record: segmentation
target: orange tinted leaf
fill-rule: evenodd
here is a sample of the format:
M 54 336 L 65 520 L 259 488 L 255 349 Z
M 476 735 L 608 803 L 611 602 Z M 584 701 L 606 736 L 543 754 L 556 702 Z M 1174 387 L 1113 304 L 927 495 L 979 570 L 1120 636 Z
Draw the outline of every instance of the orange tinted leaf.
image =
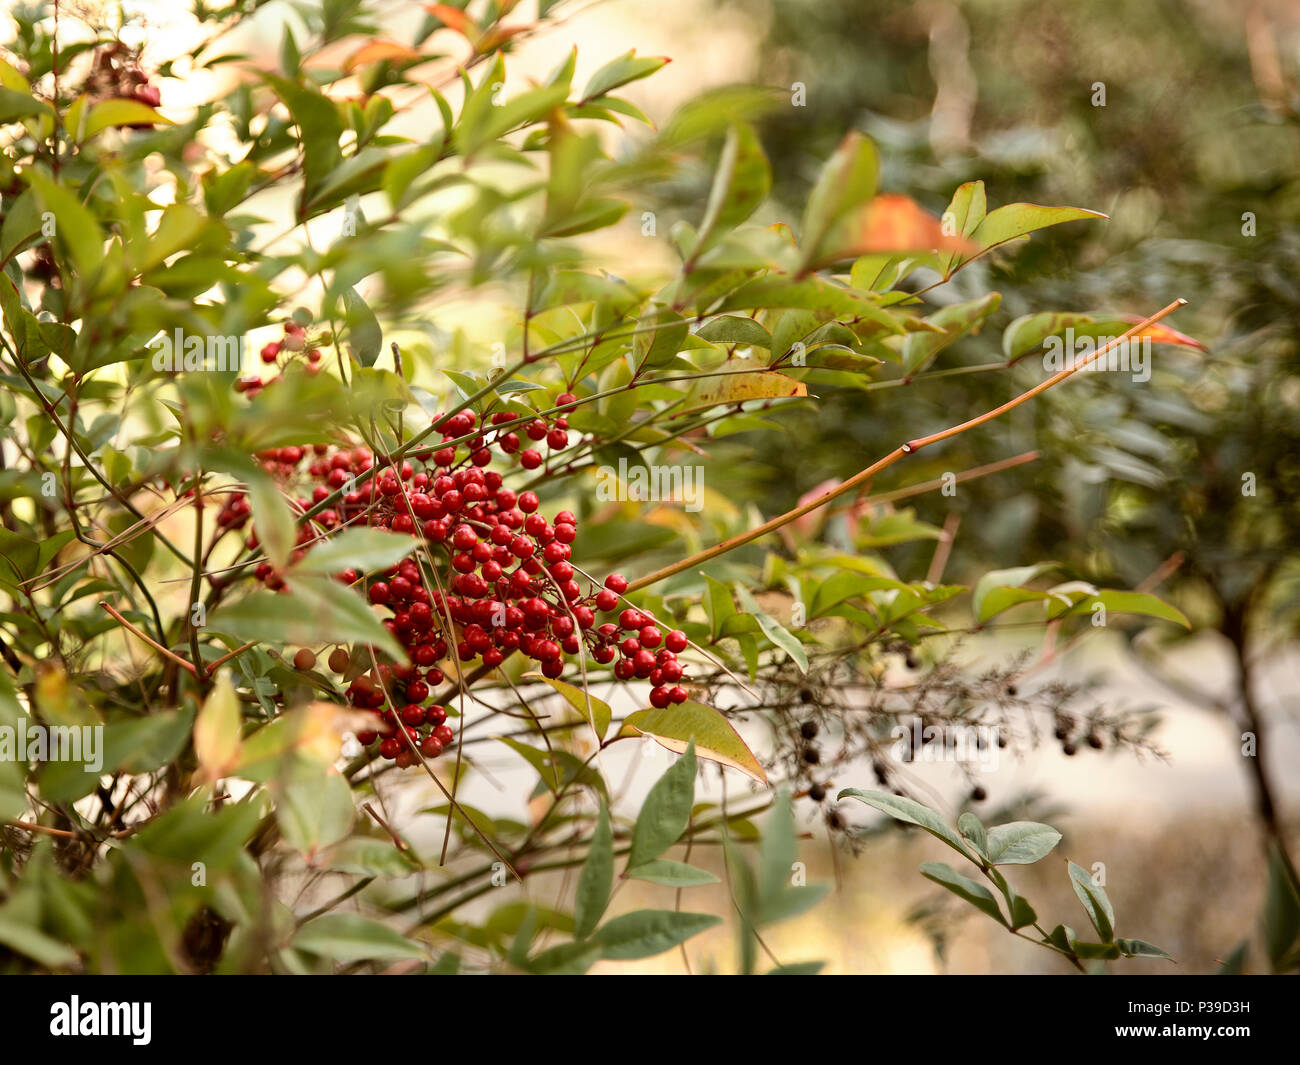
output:
M 513 25 L 509 26 L 497 25 L 487 32 L 475 45 L 475 52 L 482 54 L 486 54 L 498 48 L 504 43 L 513 37 L 528 30 L 534 28 L 530 25 Z
M 383 61 L 419 61 L 424 57 L 416 50 L 397 42 L 375 39 L 365 44 L 344 62 L 344 69 L 348 74 L 365 65 Z
M 812 268 L 823 267 L 844 259 L 875 253 L 954 251 L 964 253 L 977 251 L 976 246 L 962 237 L 945 232 L 941 219 L 927 211 L 908 197 L 897 194 L 885 194 L 876 197 L 850 213 L 837 224 L 822 243 Z
M 1157 343 L 1189 347 L 1208 352 L 1207 346 L 1189 336 L 1160 323 L 1156 323 L 1133 335 L 1137 338 L 1150 339 L 1153 343 Z M 1122 316 L 1121 320 L 1130 324 L 1136 324 L 1144 319 L 1137 316 Z
M 460 33 L 472 42 L 478 39 L 480 32 L 478 27 L 464 11 L 447 4 L 434 3 L 424 5 L 426 11 L 441 21 L 448 27 Z

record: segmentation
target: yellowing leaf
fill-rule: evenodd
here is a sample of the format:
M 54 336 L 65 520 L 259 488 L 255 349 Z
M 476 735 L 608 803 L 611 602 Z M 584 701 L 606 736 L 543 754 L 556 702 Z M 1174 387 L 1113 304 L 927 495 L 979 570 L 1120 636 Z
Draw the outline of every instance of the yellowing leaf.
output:
M 124 99 L 112 99 L 100 102 L 91 108 L 86 118 L 82 135 L 87 139 L 111 127 L 140 125 L 173 124 L 151 107 L 136 100 Z
M 806 385 L 781 373 L 754 368 L 752 372 L 742 372 L 756 366 L 751 360 L 732 358 L 723 363 L 716 376 L 707 379 L 699 385 L 693 399 L 693 404 L 706 405 L 735 403 L 747 400 L 808 395 Z
M 612 718 L 612 710 L 608 704 L 580 688 L 559 680 L 548 678 L 537 672 L 530 672 L 523 675 L 528 679 L 540 680 L 547 684 L 559 694 L 585 719 L 591 724 L 599 739 L 603 739 Z
M 282 714 L 263 727 L 252 733 L 243 741 L 238 759 L 230 771 L 246 779 L 265 780 L 286 757 L 295 752 L 320 763 L 331 764 L 339 757 L 344 733 L 374 727 L 374 715 L 318 700 L 305 707 Z
M 237 763 L 241 747 L 241 727 L 242 717 L 239 701 L 227 671 L 223 670 L 196 719 L 193 738 L 201 778 L 210 784 L 227 774 Z
M 635 712 L 625 719 L 620 736 L 650 735 L 662 746 L 676 753 L 685 753 L 691 742 L 695 743 L 697 756 L 736 769 L 761 783 L 767 783 L 765 772 L 751 751 L 727 719 L 716 709 L 694 701 L 687 702 L 661 709 L 655 708 Z

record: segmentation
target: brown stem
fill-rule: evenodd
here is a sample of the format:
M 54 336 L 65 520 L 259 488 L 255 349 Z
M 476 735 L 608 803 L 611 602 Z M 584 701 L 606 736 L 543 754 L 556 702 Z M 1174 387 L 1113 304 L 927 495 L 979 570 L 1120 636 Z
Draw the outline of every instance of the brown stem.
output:
M 823 506 L 842 495 L 870 481 L 877 473 L 925 447 L 982 425 L 1012 410 L 1066 379 L 1109 351 L 1186 304 L 1186 300 L 1180 298 L 1082 359 L 1002 405 L 965 422 L 933 434 L 906 442 L 870 466 L 809 502 L 797 507 L 754 528 L 652 573 L 633 582 L 627 590 L 634 591 L 651 585 L 753 541 Z
M 99 605 L 104 609 L 128 631 L 144 642 L 148 644 L 171 661 L 186 669 L 193 676 L 198 680 L 198 674 L 195 666 L 155 641 L 129 622 L 116 610 L 106 602 L 101 601 Z

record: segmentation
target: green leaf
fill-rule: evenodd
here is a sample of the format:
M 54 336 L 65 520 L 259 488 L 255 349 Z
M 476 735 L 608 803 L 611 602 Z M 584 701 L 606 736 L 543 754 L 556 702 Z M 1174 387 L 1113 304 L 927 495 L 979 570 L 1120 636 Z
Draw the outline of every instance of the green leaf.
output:
M 1090 874 L 1084 869 L 1072 861 L 1068 861 L 1068 869 L 1073 888 L 1102 940 L 1109 944 L 1113 936 L 1114 924 L 1114 911 L 1104 889 L 1095 885 Z
M 586 103 L 618 87 L 646 77 L 660 69 L 670 61 L 667 57 L 636 57 L 634 49 L 606 64 L 596 71 L 587 84 L 579 102 Z
M 6 820 L 21 816 L 27 807 L 26 783 L 27 769 L 26 765 L 12 758 L 0 760 L 0 819 Z M 16 733 L 26 715 L 18 703 L 16 690 L 7 666 L 0 664 L 0 729 L 6 729 L 11 736 Z
M 989 842 L 985 829 L 978 816 L 968 811 L 960 815 L 957 825 L 960 834 L 970 842 L 977 854 L 987 857 Z
M 281 569 L 287 564 L 297 536 L 297 527 L 289 505 L 276 481 L 268 475 L 258 471 L 248 477 L 247 484 L 253 515 L 254 531 L 268 559 L 277 569 Z
M 336 104 L 315 88 L 273 75 L 267 75 L 266 79 L 289 110 L 293 120 L 299 129 L 303 150 L 304 187 L 301 200 L 306 205 L 313 197 L 317 188 L 329 178 L 343 162 L 339 143 L 344 131 L 344 125 Z
M 615 960 L 633 960 L 658 955 L 684 942 L 693 936 L 721 923 L 723 918 L 715 915 L 663 910 L 638 910 L 611 920 L 596 932 L 593 940 L 602 946 L 604 958 Z
M 944 223 L 949 226 L 953 234 L 958 236 L 969 237 L 985 218 L 987 210 L 986 192 L 983 180 L 963 183 L 955 192 L 943 217 Z
M 836 257 L 832 236 L 834 229 L 875 196 L 879 178 L 879 158 L 874 144 L 860 133 L 850 132 L 821 170 L 807 200 L 800 231 L 801 271 Z
M 48 211 L 55 215 L 57 238 L 67 249 L 73 264 L 83 274 L 83 280 L 92 276 L 104 259 L 104 235 L 93 214 L 77 197 L 35 168 L 28 168 L 23 175 Z
M 964 899 L 1005 926 L 1007 925 L 995 898 L 985 886 L 958 873 L 944 862 L 924 862 L 920 868 L 922 875 Z
M 1046 594 L 1024 589 L 1020 587 L 1045 572 L 1056 567 L 1055 562 L 1043 562 L 1032 565 L 988 572 L 979 579 L 972 592 L 972 607 L 978 622 L 982 624 L 1009 607 L 1028 600 L 1046 598 Z
M 341 962 L 353 962 L 374 959 L 427 959 L 428 955 L 424 947 L 407 939 L 388 926 L 356 914 L 335 913 L 321 916 L 304 924 L 293 937 L 292 944 L 294 949 L 302 950 Z
M 798 915 L 813 907 L 828 894 L 831 886 L 829 883 L 815 883 L 804 886 L 798 886 L 787 884 L 775 895 L 763 898 L 754 923 L 761 925 L 772 924 Z
M 775 967 L 767 972 L 766 975 L 784 976 L 817 975 L 825 966 L 825 961 L 813 961 L 811 962 L 793 963 Z
M 49 969 L 64 969 L 76 966 L 79 957 L 72 948 L 22 921 L 11 917 L 0 910 L 0 944 L 12 951 L 25 956 Z
M 637 346 L 641 353 L 638 360 L 638 370 L 658 368 L 672 362 L 681 351 L 689 332 L 689 324 L 677 314 L 657 314 L 654 319 L 659 323 L 657 328 L 638 337 Z
M 633 869 L 658 857 L 679 838 L 688 825 L 693 804 L 696 767 L 695 744 L 691 740 L 684 755 L 665 772 L 650 790 L 643 804 L 635 826 L 626 868 Z
M 1028 901 L 1009 889 L 1010 927 L 1015 930 L 1034 924 L 1038 919 L 1035 910 Z
M 1067 951 L 1071 951 L 1075 936 L 1074 930 L 1068 926 L 1057 924 L 1047 936 L 1046 940 L 1061 949 Z
M 314 545 L 300 561 L 294 565 L 292 572 L 307 575 L 333 576 L 350 567 L 363 574 L 385 570 L 414 552 L 417 543 L 411 537 L 369 528 L 348 528 L 340 533 Z
M 861 597 L 870 592 L 883 590 L 904 591 L 909 589 L 905 583 L 891 578 L 873 576 L 842 570 L 820 584 L 813 595 L 809 614 L 810 618 L 817 618 L 849 599 Z
M 177 756 L 188 740 L 195 717 L 194 706 L 187 706 L 177 710 L 158 712 L 142 718 L 109 723 L 104 726 L 103 752 L 104 768 L 130 773 L 144 773 L 156 770 L 169 763 Z
M 749 217 L 766 198 L 771 187 L 771 172 L 757 135 L 750 125 L 738 124 L 729 129 L 691 259 L 696 259 Z
M 766 783 L 766 774 L 751 751 L 726 718 L 717 709 L 689 700 L 684 703 L 639 711 L 626 717 L 621 735 L 651 734 L 661 746 L 678 753 L 686 751 L 689 744 L 695 744 L 699 757 L 735 768 L 761 783 Z
M 1046 338 L 1061 334 L 1067 330 L 1088 327 L 1093 320 L 1090 315 L 1067 312 L 1041 312 L 1019 317 L 1009 324 L 1004 331 L 1002 344 L 1004 355 L 1008 362 L 1014 362 L 1035 351 L 1041 350 Z
M 1240 975 L 1244 973 L 1249 951 L 1249 939 L 1243 939 L 1221 963 L 1216 971 L 1215 975 Z
M 1002 297 L 996 291 L 969 301 L 947 306 L 928 316 L 927 321 L 943 331 L 938 333 L 926 331 L 909 333 L 903 344 L 902 364 L 905 374 L 912 375 L 921 371 L 946 347 L 961 337 L 978 329 L 987 318 L 999 308 Z
M 533 747 L 508 736 L 499 736 L 495 738 L 509 747 L 531 764 L 547 788 L 552 792 L 557 792 L 561 785 L 561 780 L 557 757 L 553 758 L 549 751 Z
M 528 971 L 540 975 L 580 975 L 586 973 L 602 956 L 601 945 L 578 941 L 560 944 L 544 950 L 529 960 L 526 967 Z
M 1282 972 L 1293 966 L 1300 955 L 1300 887 L 1292 877 L 1288 868 L 1274 845 L 1269 854 L 1268 886 L 1262 921 L 1262 927 L 1266 950 L 1274 972 Z
M 7 86 L 0 89 L 0 123 L 7 124 L 26 117 L 53 114 L 49 105 L 33 97 L 29 91 L 23 91 Z
M 1032 864 L 1047 855 L 1055 847 L 1062 837 L 1058 831 L 1044 824 L 1032 822 L 1012 822 L 991 828 L 988 833 L 987 856 L 993 865 L 1015 864 L 1020 865 Z
M 87 116 L 81 134 L 81 140 L 87 140 L 109 128 L 140 124 L 151 125 L 173 125 L 171 121 L 164 117 L 151 107 L 135 100 L 121 98 L 106 100 L 94 105 Z
M 1071 945 L 1072 950 L 1080 959 L 1113 960 L 1121 956 L 1118 946 L 1113 943 L 1096 943 L 1074 940 Z
M 841 790 L 837 795 L 838 799 L 852 797 L 901 821 L 916 825 L 943 841 L 969 859 L 974 860 L 960 838 L 936 812 L 911 799 L 885 792 L 849 788 Z
M 1132 614 L 1153 617 L 1172 622 L 1190 630 L 1191 626 L 1185 615 L 1175 607 L 1148 593 L 1103 589 L 1097 595 L 1080 601 L 1068 613 L 1088 614 L 1099 601 L 1109 613 Z
M 657 859 L 627 870 L 623 874 L 623 878 L 641 880 L 673 887 L 688 887 L 719 882 L 718 877 L 707 871 L 684 863 L 666 859 Z
M 263 589 L 218 609 L 209 618 L 209 627 L 244 641 L 259 641 L 278 648 L 289 645 L 316 646 L 326 643 L 356 643 L 371 644 L 397 661 L 403 660 L 405 653 L 359 594 L 331 579 L 297 576 L 292 580 L 290 596 Z
M 343 291 L 344 316 L 347 332 L 347 341 L 353 358 L 366 368 L 374 365 L 382 348 L 382 332 L 376 317 L 364 299 L 352 287 Z
M 1049 207 L 1026 203 L 1015 203 L 996 209 L 988 214 L 970 235 L 972 240 L 984 250 L 1044 228 L 1075 220 L 1108 219 L 1106 215 L 1090 210 L 1068 207 Z
M 808 669 L 807 655 L 798 639 L 762 610 L 750 592 L 739 583 L 735 587 L 736 594 L 744 611 L 754 617 L 763 633 L 771 643 L 784 650 L 799 668 L 801 672 L 806 674 Z
M 1116 940 L 1116 944 L 1121 954 L 1127 957 L 1153 957 L 1173 961 L 1172 957 L 1158 947 L 1148 942 L 1138 939 L 1127 939 L 1121 938 Z
M 284 841 L 312 860 L 317 852 L 346 838 L 356 817 L 351 791 L 346 777 L 331 767 L 303 758 L 290 760 L 288 768 L 276 781 L 276 818 Z
M 330 870 L 349 873 L 360 876 L 398 878 L 408 876 L 419 870 L 419 865 L 408 853 L 398 849 L 390 838 L 380 839 L 353 835 L 330 849 L 324 860 Z
M 23 192 L 16 200 L 8 201 L 0 232 L 0 262 L 7 262 L 13 253 L 33 238 L 39 236 L 42 230 L 42 219 L 34 193 L 30 189 Z
M 603 740 L 612 718 L 612 710 L 608 704 L 592 695 L 587 691 L 559 680 L 530 673 L 529 678 L 543 681 L 559 694 L 586 720 L 592 725 L 599 739 Z
M 794 816 L 788 790 L 782 786 L 775 799 L 772 810 L 764 827 L 760 850 L 756 883 L 759 913 L 755 915 L 760 923 L 766 923 L 763 919 L 764 902 L 774 900 L 791 887 L 792 870 L 797 857 Z
M 130 845 L 150 855 L 179 863 L 188 871 L 192 862 L 201 861 L 207 865 L 209 873 L 229 868 L 239 861 L 262 816 L 261 803 L 243 802 L 226 805 L 218 811 L 209 810 L 207 797 L 200 790 L 147 823 L 131 841 Z
M 696 335 L 712 343 L 725 344 L 736 344 L 770 349 L 772 345 L 772 337 L 765 328 L 752 318 L 740 316 L 723 315 L 711 320 L 699 329 Z
M 614 876 L 614 860 L 610 820 L 607 806 L 602 800 L 599 817 L 579 879 L 575 895 L 574 934 L 578 939 L 585 939 L 594 931 L 605 911 L 609 900 Z
M 710 627 L 710 635 L 715 641 L 722 636 L 725 623 L 737 613 L 731 592 L 725 585 L 706 575 L 705 578 L 706 590 L 704 606 Z

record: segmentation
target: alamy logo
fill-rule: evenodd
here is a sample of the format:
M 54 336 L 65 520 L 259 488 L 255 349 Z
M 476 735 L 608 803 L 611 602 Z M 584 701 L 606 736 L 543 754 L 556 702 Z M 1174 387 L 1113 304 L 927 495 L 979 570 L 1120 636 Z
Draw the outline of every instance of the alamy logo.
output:
M 171 336 L 161 331 L 150 340 L 147 346 L 153 351 L 152 360 L 153 369 L 158 372 L 232 371 L 241 373 L 245 367 L 248 341 L 243 336 L 205 336 L 185 333 L 178 326 Z
M 50 1034 L 56 1036 L 130 1036 L 134 1045 L 148 1045 L 151 1040 L 151 1003 L 103 1002 L 81 1002 L 79 996 L 73 995 L 69 1002 L 56 1002 L 51 1005 Z
M 85 772 L 99 772 L 103 767 L 102 725 L 73 726 L 52 726 L 30 725 L 25 717 L 20 717 L 17 726 L 0 726 L 0 761 L 26 763 L 30 761 L 43 762 L 83 762 Z
M 666 502 L 680 503 L 689 513 L 703 510 L 703 468 L 696 466 L 648 466 L 639 464 L 630 468 L 627 458 L 620 458 L 617 467 L 601 466 L 597 471 L 596 498 L 601 501 Z
M 1121 339 L 1108 351 L 1081 367 L 1081 371 L 1104 371 L 1130 373 L 1135 383 L 1145 383 L 1151 377 L 1151 341 L 1149 337 Z M 1076 336 L 1072 327 L 1066 329 L 1063 334 L 1049 337 L 1044 342 L 1043 367 L 1053 373 L 1081 364 L 1096 352 L 1120 338 L 1112 337 Z

